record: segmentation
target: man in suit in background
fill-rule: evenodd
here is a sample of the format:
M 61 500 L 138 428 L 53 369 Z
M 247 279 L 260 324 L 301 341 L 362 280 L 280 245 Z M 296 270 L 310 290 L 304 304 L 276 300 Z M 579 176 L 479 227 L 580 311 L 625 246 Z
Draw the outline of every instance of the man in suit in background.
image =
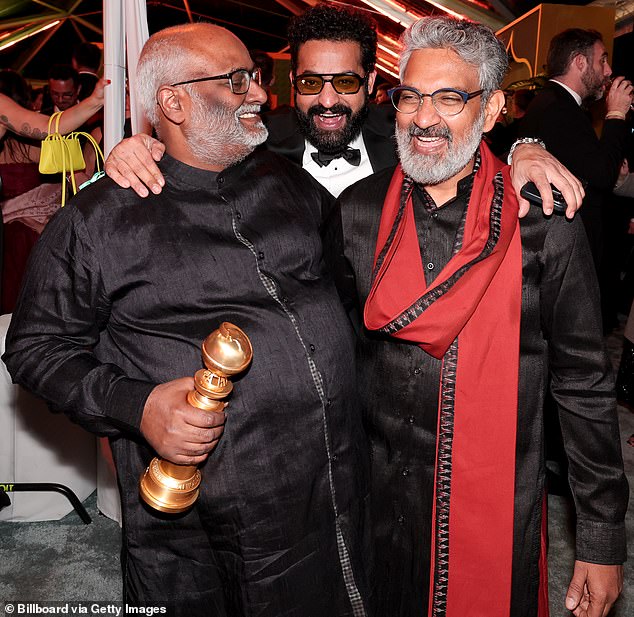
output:
M 587 183 L 581 216 L 589 242 L 595 269 L 604 301 L 605 292 L 601 274 L 601 262 L 604 249 L 604 208 L 609 202 L 625 152 L 629 130 L 625 120 L 631 101 L 632 87 L 630 82 L 618 76 L 609 87 L 611 69 L 607 60 L 607 52 L 600 33 L 594 30 L 570 29 L 557 34 L 551 41 L 547 58 L 547 72 L 551 80 L 531 103 L 519 126 L 518 135 L 540 138 L 549 150 L 579 178 Z M 550 492 L 556 494 L 568 494 L 567 461 L 556 414 L 545 414 Z M 600 139 L 596 134 L 583 104 L 600 99 L 606 91 L 607 112 Z M 604 330 L 610 329 L 610 321 L 602 301 Z M 546 405 L 553 406 L 553 400 L 549 397 Z
M 625 152 L 629 130 L 625 119 L 632 100 L 632 83 L 619 76 L 609 85 L 611 73 L 606 50 L 600 32 L 575 28 L 561 32 L 552 39 L 547 58 L 547 70 L 550 80 L 530 105 L 519 127 L 519 136 L 537 137 L 545 143 L 547 149 L 579 178 L 587 183 L 581 216 L 589 239 L 595 265 L 598 273 L 603 247 L 603 209 L 615 184 Z M 596 134 L 583 105 L 601 98 L 606 91 L 607 112 L 600 139 Z

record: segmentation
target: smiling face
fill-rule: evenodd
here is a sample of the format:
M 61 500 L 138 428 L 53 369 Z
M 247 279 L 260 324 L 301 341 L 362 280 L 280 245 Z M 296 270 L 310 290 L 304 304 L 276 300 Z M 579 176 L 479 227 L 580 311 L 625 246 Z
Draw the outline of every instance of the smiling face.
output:
M 265 140 L 268 134 L 259 115 L 261 105 L 266 101 L 266 93 L 256 81 L 251 80 L 248 91 L 244 94 L 233 94 L 228 78 L 183 85 L 187 94 L 189 114 L 182 126 L 183 134 L 191 151 L 198 160 L 213 167 L 222 169 L 243 159 Z M 220 29 L 213 42 L 213 47 L 204 41 L 194 47 L 190 68 L 184 67 L 184 79 L 195 79 L 201 77 L 225 74 L 237 69 L 253 69 L 254 65 L 245 46 L 235 37 L 226 31 Z
M 337 94 L 331 82 L 326 82 L 318 95 L 301 95 L 295 91 L 295 108 L 301 132 L 308 141 L 318 149 L 324 152 L 336 153 L 344 149 L 360 133 L 363 122 L 367 114 L 369 93 L 372 89 L 376 73 L 372 72 L 367 77 L 367 83 L 354 94 Z M 296 77 L 306 74 L 317 74 L 330 78 L 333 74 L 354 72 L 363 78 L 366 76 L 362 66 L 360 45 L 353 41 L 310 40 L 300 46 L 298 53 Z M 291 82 L 295 76 L 291 75 Z
M 404 171 L 416 181 L 427 186 L 445 185 L 452 190 L 459 180 L 471 173 L 476 152 L 481 140 L 482 133 L 492 128 L 498 114 L 504 103 L 504 95 L 496 90 L 483 107 L 481 96 L 469 99 L 461 112 L 453 116 L 441 116 L 432 104 L 430 97 L 423 97 L 423 102 L 416 112 L 411 114 L 397 113 L 397 128 L 396 132 L 399 156 Z M 464 61 L 451 49 L 420 49 L 412 53 L 403 75 L 402 84 L 413 87 L 423 93 L 431 93 L 443 88 L 452 88 L 469 93 L 480 90 L 478 69 Z

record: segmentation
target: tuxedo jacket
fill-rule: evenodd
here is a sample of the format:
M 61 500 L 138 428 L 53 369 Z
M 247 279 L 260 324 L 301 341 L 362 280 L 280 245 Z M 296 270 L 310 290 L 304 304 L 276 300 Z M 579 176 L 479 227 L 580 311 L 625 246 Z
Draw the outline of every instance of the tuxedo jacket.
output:
M 550 82 L 531 103 L 519 126 L 519 136 L 537 137 L 544 141 L 547 149 L 553 155 L 581 180 L 586 182 L 586 196 L 580 211 L 596 262 L 601 243 L 602 225 L 601 208 L 608 200 L 617 179 L 620 166 L 624 157 L 629 135 L 629 128 L 626 122 L 614 119 L 605 121 L 600 138 L 595 132 L 590 118 L 586 111 L 578 105 L 570 93 L 557 83 Z
M 396 164 L 397 160 L 394 137 L 395 111 L 391 105 L 370 105 L 369 112 L 362 129 L 362 134 L 371 164 L 374 172 Z M 294 108 L 287 106 L 283 106 L 263 115 L 263 120 L 269 131 L 269 136 L 265 144 L 266 149 L 281 155 L 301 166 L 305 147 L 305 138 L 300 132 Z

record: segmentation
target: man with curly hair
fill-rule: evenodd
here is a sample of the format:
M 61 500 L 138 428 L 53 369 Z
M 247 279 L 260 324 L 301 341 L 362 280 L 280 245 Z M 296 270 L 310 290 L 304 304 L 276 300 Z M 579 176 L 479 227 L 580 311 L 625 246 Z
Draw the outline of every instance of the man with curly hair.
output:
M 394 109 L 390 106 L 369 105 L 376 76 L 377 35 L 375 22 L 363 12 L 318 4 L 290 21 L 288 35 L 291 58 L 290 80 L 294 88 L 294 108 L 283 107 L 270 113 L 265 119 L 269 132 L 267 148 L 286 156 L 304 168 L 335 196 L 349 185 L 397 162 L 394 147 Z

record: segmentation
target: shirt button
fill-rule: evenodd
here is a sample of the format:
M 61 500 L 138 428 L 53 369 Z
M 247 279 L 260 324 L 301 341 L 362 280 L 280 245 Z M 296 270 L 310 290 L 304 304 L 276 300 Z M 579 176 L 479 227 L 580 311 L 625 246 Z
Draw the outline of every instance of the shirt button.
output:
M 428 270 L 433 270 L 435 266 L 434 265 L 432 262 L 428 262 L 426 267 L 427 267 Z
M 407 477 L 409 475 L 410 471 L 408 468 L 404 468 L 402 471 L 402 475 L 405 477 Z
M 261 260 L 265 259 L 264 258 L 264 254 L 261 250 L 258 254 L 258 258 Z
M 332 405 L 332 401 L 331 399 L 327 399 L 326 405 L 329 409 Z
M 415 417 L 413 416 L 409 416 L 408 418 L 408 422 L 411 424 L 413 424 L 415 421 Z
M 314 353 L 315 351 L 315 347 L 312 343 L 309 347 L 311 353 Z
M 224 177 L 219 177 L 217 180 L 218 184 L 220 185 L 224 184 Z
M 403 525 L 405 520 L 405 517 L 403 515 L 399 515 L 397 519 L 397 521 L 399 525 Z
M 431 216 L 432 216 L 433 219 L 436 219 L 438 217 L 438 213 L 437 212 L 433 212 Z
M 421 371 L 420 367 L 419 367 L 415 369 L 414 372 L 415 375 L 419 375 Z
M 239 221 L 241 218 L 241 213 L 239 212 L 236 213 L 236 217 Z

